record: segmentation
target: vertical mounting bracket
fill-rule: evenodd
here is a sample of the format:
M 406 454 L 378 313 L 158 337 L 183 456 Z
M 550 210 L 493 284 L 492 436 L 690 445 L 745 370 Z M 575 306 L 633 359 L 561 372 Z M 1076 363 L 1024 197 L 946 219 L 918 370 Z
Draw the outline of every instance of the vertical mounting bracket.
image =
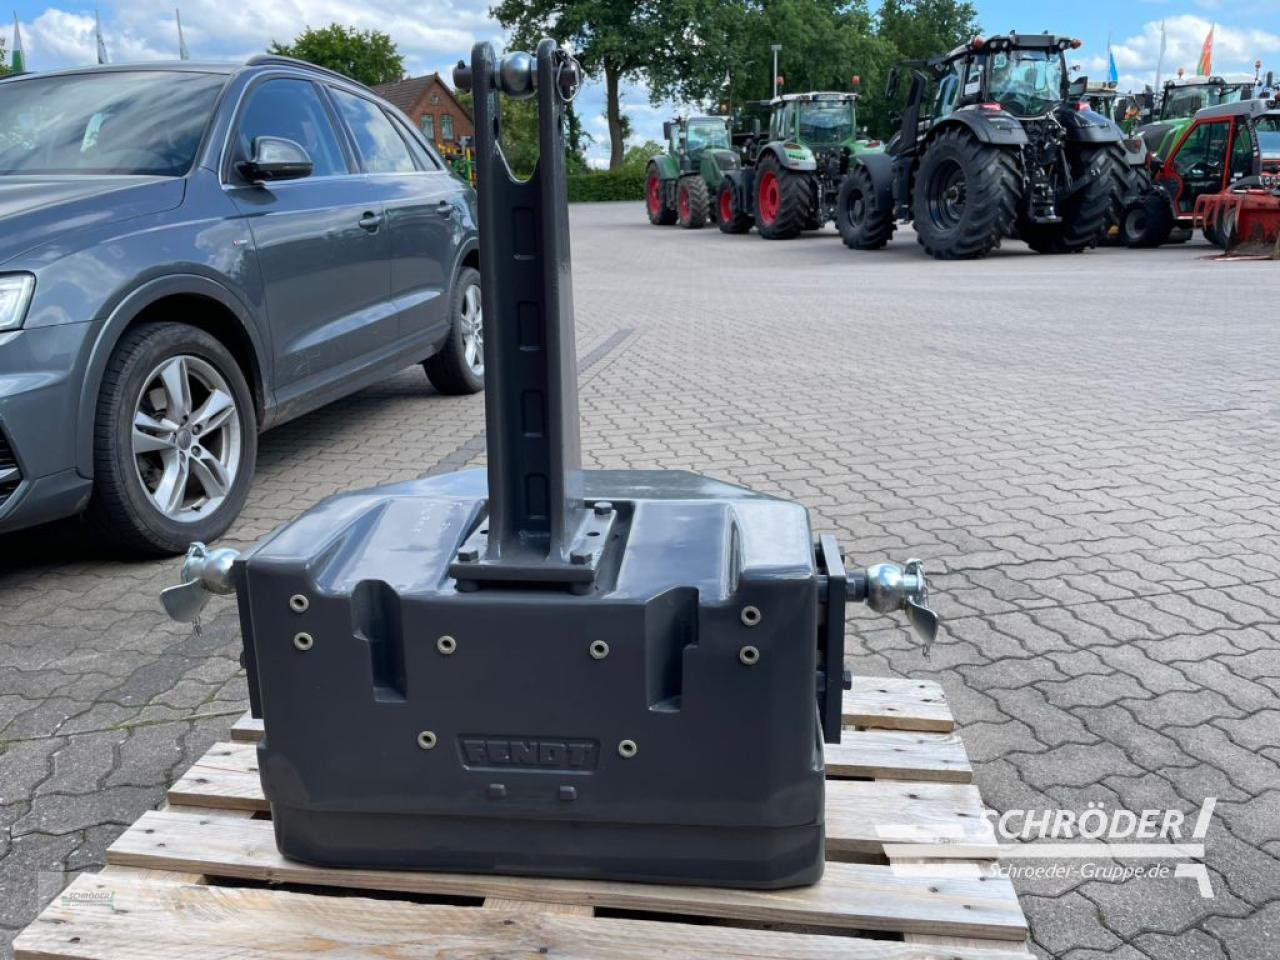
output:
M 473 92 L 485 359 L 488 494 L 487 515 L 462 546 L 449 570 L 464 590 L 490 583 L 565 584 L 579 590 L 590 589 L 616 512 L 587 508 L 583 499 L 565 160 L 565 113 L 583 78 L 578 63 L 550 39 L 540 41 L 536 54 L 508 53 L 499 60 L 488 42 L 475 45 L 470 66 L 460 62 L 454 73 L 455 85 Z M 502 94 L 519 99 L 537 96 L 540 159 L 528 181 L 514 179 L 500 145 Z

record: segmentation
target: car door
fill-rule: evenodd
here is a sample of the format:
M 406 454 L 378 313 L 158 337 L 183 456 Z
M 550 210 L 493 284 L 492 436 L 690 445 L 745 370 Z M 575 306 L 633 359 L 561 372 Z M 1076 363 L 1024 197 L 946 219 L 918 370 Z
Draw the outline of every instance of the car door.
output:
M 1227 154 L 1231 125 L 1229 118 L 1194 123 L 1169 161 L 1170 171 L 1180 186 L 1175 200 L 1180 216 L 1191 216 L 1197 196 L 1223 190 L 1228 159 Z
M 454 218 L 462 214 L 453 204 L 461 201 L 459 183 L 422 150 L 413 150 L 404 130 L 377 102 L 346 89 L 331 87 L 332 97 L 351 134 L 365 171 L 386 212 L 390 243 L 391 293 L 398 312 L 400 338 L 405 345 L 421 340 L 426 353 L 432 344 L 441 340 L 449 324 L 448 297 L 456 233 Z
M 396 310 L 390 296 L 390 238 L 376 190 L 358 169 L 319 86 L 309 79 L 270 75 L 248 89 L 233 130 L 225 176 L 232 200 L 250 227 L 261 270 L 274 353 L 276 399 L 283 411 L 336 391 L 333 385 L 377 353 L 392 348 L 398 334 Z M 236 171 L 236 162 L 250 157 L 256 137 L 283 137 L 301 144 L 313 162 L 312 174 L 302 179 L 251 184 Z

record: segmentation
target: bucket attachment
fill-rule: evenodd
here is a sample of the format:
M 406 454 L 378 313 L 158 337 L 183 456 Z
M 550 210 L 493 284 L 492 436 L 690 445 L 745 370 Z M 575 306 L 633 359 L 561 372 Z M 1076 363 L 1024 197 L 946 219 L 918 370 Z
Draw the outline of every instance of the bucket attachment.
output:
M 1267 259 L 1280 259 L 1280 189 L 1244 182 L 1222 193 L 1203 195 L 1197 198 L 1193 214 L 1195 227 L 1203 229 L 1209 237 L 1215 235 L 1224 242 L 1226 256 Z

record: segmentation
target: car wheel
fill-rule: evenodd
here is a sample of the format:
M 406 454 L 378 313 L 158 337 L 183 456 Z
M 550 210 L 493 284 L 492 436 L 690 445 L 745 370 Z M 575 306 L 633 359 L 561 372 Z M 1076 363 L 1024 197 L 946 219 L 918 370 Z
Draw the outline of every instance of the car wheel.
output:
M 422 364 L 430 381 L 440 393 L 450 395 L 474 394 L 484 388 L 484 337 L 480 279 L 479 271 L 465 266 L 459 273 L 452 292 L 450 313 L 451 323 L 448 336 L 438 352 Z
M 99 397 L 94 434 L 95 485 L 88 516 L 110 545 L 134 554 L 161 555 L 180 553 L 194 540 L 209 541 L 223 535 L 240 512 L 252 481 L 256 459 L 257 421 L 250 391 L 237 362 L 221 343 L 204 331 L 179 323 L 155 323 L 136 327 L 125 334 L 109 359 Z

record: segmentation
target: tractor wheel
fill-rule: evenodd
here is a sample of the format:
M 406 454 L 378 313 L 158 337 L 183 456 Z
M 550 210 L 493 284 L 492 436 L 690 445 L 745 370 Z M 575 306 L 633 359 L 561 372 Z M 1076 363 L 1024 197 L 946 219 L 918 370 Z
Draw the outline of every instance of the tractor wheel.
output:
M 896 225 L 892 208 L 882 209 L 870 172 L 865 166 L 855 165 L 841 182 L 836 203 L 836 224 L 845 245 L 851 249 L 872 250 L 883 248 L 895 233 Z
M 707 223 L 710 205 L 707 186 L 700 175 L 684 176 L 679 180 L 677 190 L 677 222 L 683 229 L 700 229 Z
M 1206 223 L 1203 229 L 1204 238 L 1211 244 L 1223 250 L 1227 250 L 1230 243 L 1230 236 L 1220 228 Z
M 1085 179 L 1085 184 L 1065 201 L 1061 210 L 1062 222 L 1057 224 L 1028 224 L 1020 232 L 1022 239 L 1036 252 L 1050 254 L 1080 253 L 1103 239 L 1123 200 L 1128 183 L 1128 166 L 1125 161 L 1123 149 L 1116 144 L 1079 152 L 1071 160 L 1073 178 Z
M 942 133 L 928 146 L 915 178 L 914 197 L 915 225 L 918 241 L 930 255 L 939 260 L 973 259 L 983 257 L 999 246 L 1001 239 L 1011 231 L 1017 215 L 1022 187 L 1015 155 L 1010 151 L 980 142 L 967 131 L 952 129 Z
M 768 153 L 759 162 L 756 174 L 756 197 L 757 231 L 764 239 L 790 239 L 799 235 L 813 214 L 808 177 L 785 169 L 774 154 Z
M 726 176 L 721 183 L 717 200 L 717 221 L 720 231 L 727 234 L 740 234 L 748 232 L 753 224 L 752 218 L 739 209 L 740 205 L 732 181 Z
M 650 164 L 647 172 L 646 183 L 646 209 L 650 223 L 654 225 L 670 225 L 676 222 L 676 211 L 667 206 L 664 199 L 664 193 L 662 179 L 655 164 Z
M 1127 203 L 1120 225 L 1123 242 L 1128 248 L 1152 248 L 1160 245 L 1168 240 L 1175 224 L 1167 199 L 1162 191 L 1153 190 Z

